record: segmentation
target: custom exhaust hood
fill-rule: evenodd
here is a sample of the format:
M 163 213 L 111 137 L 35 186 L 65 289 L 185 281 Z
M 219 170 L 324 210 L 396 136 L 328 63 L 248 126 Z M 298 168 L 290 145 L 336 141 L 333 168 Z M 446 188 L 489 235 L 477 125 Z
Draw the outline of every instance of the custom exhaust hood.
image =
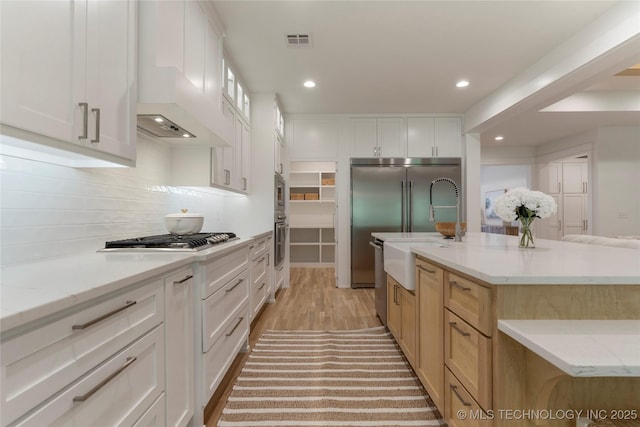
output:
M 145 1 L 139 3 L 138 19 L 137 116 L 138 129 L 155 138 L 177 145 L 193 144 L 211 146 L 232 146 L 235 136 L 235 121 L 226 117 L 222 110 L 221 68 L 217 64 L 221 63 L 222 41 L 215 33 L 207 32 L 208 20 L 197 2 L 184 2 Z

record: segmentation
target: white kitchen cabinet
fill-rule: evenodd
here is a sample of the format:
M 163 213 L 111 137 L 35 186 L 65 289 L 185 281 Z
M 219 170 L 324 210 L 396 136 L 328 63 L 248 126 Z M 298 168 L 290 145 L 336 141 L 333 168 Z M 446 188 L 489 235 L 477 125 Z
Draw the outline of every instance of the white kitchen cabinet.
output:
M 564 194 L 586 194 L 588 191 L 588 179 L 587 162 L 563 162 L 562 167 L 562 178 L 563 188 L 562 190 Z
M 590 234 L 589 213 L 589 192 L 588 164 L 586 159 L 575 158 L 567 160 L 553 162 L 539 166 L 539 186 L 542 192 L 549 194 L 557 203 L 557 212 L 548 218 L 542 219 L 536 225 L 538 235 L 543 238 L 560 240 L 564 235 L 575 234 Z
M 271 249 L 272 239 L 271 235 L 265 236 L 263 235 L 252 242 L 249 248 L 250 254 L 250 297 L 251 303 L 250 320 L 253 321 L 261 310 L 265 302 L 271 297 L 272 283 L 272 272 Z
M 194 362 L 194 317 L 193 296 L 195 284 L 193 269 L 185 268 L 165 278 L 165 301 L 166 305 L 165 316 L 166 352 L 166 425 L 183 427 L 188 425 L 194 414 L 194 383 L 195 379 Z
M 164 427 L 168 424 L 165 423 L 165 394 L 163 393 L 149 409 L 142 416 L 132 427 Z
M 461 157 L 462 153 L 462 140 L 461 136 L 462 128 L 461 119 L 457 117 L 408 117 L 407 122 L 408 130 L 407 157 Z
M 250 127 L 242 115 L 233 105 L 229 100 L 223 99 L 223 110 L 225 117 L 234 124 L 234 137 L 231 146 L 218 146 L 213 149 L 209 168 L 207 168 L 211 185 L 245 194 L 249 192 L 250 176 L 250 162 L 251 154 Z
M 352 143 L 351 152 L 351 157 L 406 157 L 407 151 L 407 126 L 405 117 L 391 117 L 389 118 L 351 118 Z
M 96 157 L 127 165 L 134 165 L 136 156 L 135 117 L 137 99 L 135 83 L 136 1 L 105 2 L 99 1 L 76 1 L 32 2 L 2 1 L 2 102 L 2 124 L 18 130 L 17 136 L 27 139 L 34 133 L 38 142 L 85 154 L 95 153 Z
M 204 424 L 203 415 L 204 409 L 237 355 L 241 351 L 248 349 L 248 342 L 250 311 L 249 286 L 249 241 L 223 252 L 214 259 L 195 263 L 196 291 L 196 323 L 195 392 L 196 396 L 195 412 L 192 425 L 199 426 Z
M 296 117 L 291 119 L 289 125 L 291 146 L 290 155 L 290 160 L 336 160 L 338 156 L 338 123 L 337 119 L 327 118 L 300 118 Z
M 589 234 L 589 225 L 587 207 L 587 194 L 563 194 L 563 235 L 576 234 Z
M 112 422 L 103 420 L 99 423 L 117 424 L 118 416 L 124 417 L 129 425 L 139 418 L 164 390 L 164 330 L 162 324 L 165 314 L 164 282 L 160 279 L 126 292 L 96 302 L 91 305 L 64 315 L 54 315 L 51 320 L 4 342 L 1 349 L 1 384 L 1 426 L 21 420 L 24 425 L 44 425 L 56 420 L 78 420 L 77 425 L 96 425 L 88 421 L 101 403 L 108 408 L 115 407 Z M 73 398 L 85 395 L 96 386 L 103 383 L 105 388 L 96 389 L 95 397 L 86 396 L 86 401 Z M 142 337 L 129 351 L 122 349 Z M 30 413 L 42 402 L 48 403 L 34 413 Z M 130 362 L 130 356 L 139 359 Z
M 161 394 L 164 387 L 164 339 L 162 326 L 159 326 L 89 373 L 79 381 L 63 391 L 36 411 L 17 423 L 16 426 L 67 426 L 71 425 L 84 426 L 131 426 L 142 416 Z
M 284 143 L 284 139 L 280 136 L 278 132 L 275 132 L 274 143 L 274 170 L 276 173 L 283 174 L 284 172 L 284 150 L 285 148 Z

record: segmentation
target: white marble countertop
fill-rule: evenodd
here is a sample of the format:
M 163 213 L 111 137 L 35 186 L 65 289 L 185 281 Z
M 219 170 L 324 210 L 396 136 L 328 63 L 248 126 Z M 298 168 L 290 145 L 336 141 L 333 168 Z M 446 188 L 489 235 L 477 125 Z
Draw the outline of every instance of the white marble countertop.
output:
M 491 284 L 497 285 L 594 284 L 631 284 L 640 285 L 640 250 L 634 249 L 540 239 L 536 239 L 536 248 L 522 249 L 518 247 L 518 236 L 513 236 L 476 232 L 467 232 L 462 242 L 444 239 L 434 232 L 434 237 L 419 235 L 416 241 L 410 233 L 406 233 L 406 239 L 401 239 L 402 233 L 372 233 L 372 236 L 382 239 L 399 238 L 398 242 L 406 241 L 414 243 L 411 247 L 412 252 L 438 263 Z M 423 241 L 433 243 L 421 245 L 420 240 L 424 237 Z M 433 245 L 434 241 L 445 245 Z
M 498 320 L 498 329 L 571 376 L 576 377 L 640 377 L 640 320 Z
M 218 245 L 205 250 L 189 252 L 159 252 L 137 251 L 91 252 L 65 257 L 51 258 L 41 261 L 3 267 L 0 273 L 0 332 L 4 332 L 117 290 L 163 274 L 194 262 L 205 262 L 216 258 L 243 245 L 247 245 L 253 238 L 243 238 Z
M 372 236 L 377 239 L 386 242 L 418 242 L 428 240 L 438 240 L 442 239 L 442 235 L 437 232 L 372 232 Z

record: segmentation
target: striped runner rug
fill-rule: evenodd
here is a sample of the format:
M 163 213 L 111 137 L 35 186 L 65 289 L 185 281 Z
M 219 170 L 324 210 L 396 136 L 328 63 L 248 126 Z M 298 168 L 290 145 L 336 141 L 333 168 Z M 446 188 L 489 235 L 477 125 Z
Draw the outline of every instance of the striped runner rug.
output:
M 368 426 L 435 426 L 444 425 L 443 419 L 415 376 L 392 336 L 384 327 L 363 330 L 337 331 L 291 331 L 268 330 L 258 340 L 236 382 L 220 418 L 218 427 L 299 426 Z

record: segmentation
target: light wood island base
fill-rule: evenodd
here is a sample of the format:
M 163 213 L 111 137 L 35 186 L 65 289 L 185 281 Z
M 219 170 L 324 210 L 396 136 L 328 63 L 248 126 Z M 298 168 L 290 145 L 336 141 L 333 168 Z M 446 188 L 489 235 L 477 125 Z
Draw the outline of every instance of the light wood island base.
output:
M 617 320 L 640 319 L 640 285 L 545 285 L 493 285 L 418 255 L 415 260 L 418 267 L 435 267 L 443 272 L 441 284 L 443 292 L 432 291 L 432 295 L 442 295 L 444 333 L 441 342 L 431 342 L 431 346 L 440 346 L 442 352 L 429 348 L 430 352 L 444 355 L 442 370 L 445 379 L 444 390 L 438 390 L 444 398 L 434 400 L 449 425 L 461 426 L 576 426 L 576 417 L 637 419 L 640 406 L 640 377 L 572 377 L 498 329 L 498 319 L 578 319 Z M 431 315 L 418 309 L 416 339 L 418 343 L 416 356 L 418 377 L 429 391 L 442 380 L 440 375 L 434 378 L 424 376 L 434 369 L 421 368 L 421 353 L 426 347 L 420 344 L 424 323 L 420 320 Z M 475 352 L 473 344 L 464 345 L 465 338 L 487 342 L 491 349 L 469 356 L 463 352 Z M 417 298 L 420 302 L 422 287 L 418 273 Z M 452 337 L 461 344 L 452 347 Z M 432 337 L 441 336 L 431 331 L 428 335 Z

